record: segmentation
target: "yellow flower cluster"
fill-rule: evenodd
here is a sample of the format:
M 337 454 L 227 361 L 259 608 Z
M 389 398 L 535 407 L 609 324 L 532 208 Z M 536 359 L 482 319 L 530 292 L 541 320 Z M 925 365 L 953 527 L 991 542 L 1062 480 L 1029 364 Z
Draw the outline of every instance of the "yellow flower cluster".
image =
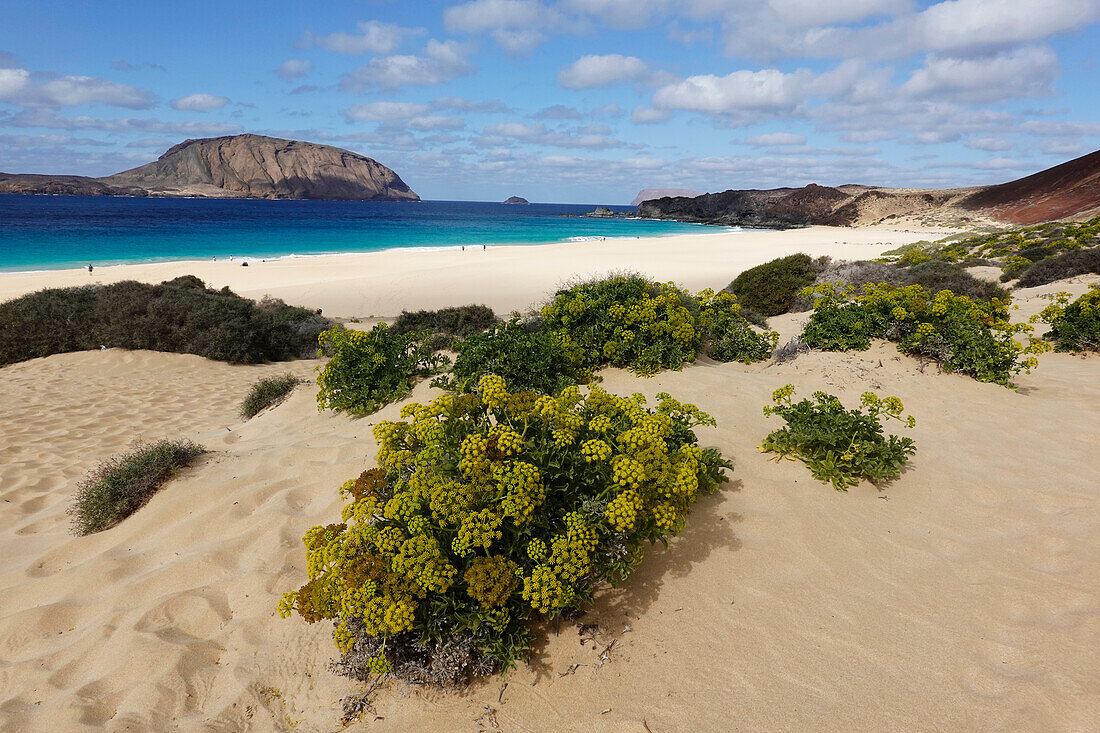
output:
M 641 496 L 635 489 L 625 489 L 609 502 L 605 511 L 605 517 L 610 524 L 620 531 L 633 529 L 638 515 L 644 508 Z
M 591 439 L 583 443 L 581 447 L 581 452 L 585 462 L 606 461 L 612 454 L 612 448 L 607 443 L 600 439 Z
M 491 555 L 487 557 L 479 557 L 473 560 L 463 576 L 467 586 L 467 593 L 487 609 L 501 607 L 506 603 L 520 582 L 518 577 L 519 565 L 500 555 Z
M 455 554 L 461 556 L 468 554 L 471 549 L 478 547 L 488 548 L 494 541 L 499 540 L 502 536 L 500 529 L 504 517 L 494 510 L 490 509 L 484 509 L 467 515 L 463 520 L 459 528 L 457 537 L 453 540 L 452 547 Z

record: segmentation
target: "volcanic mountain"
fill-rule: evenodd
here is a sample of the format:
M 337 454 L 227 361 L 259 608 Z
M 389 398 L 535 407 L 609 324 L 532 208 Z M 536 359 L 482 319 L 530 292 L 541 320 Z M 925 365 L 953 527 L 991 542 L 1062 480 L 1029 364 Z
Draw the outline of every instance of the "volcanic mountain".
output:
M 857 185 L 829 187 L 812 184 L 802 188 L 784 188 L 765 190 L 733 190 L 691 197 L 663 197 L 638 203 L 638 217 L 768 228 L 786 228 L 813 225 L 853 226 L 868 225 L 903 218 L 915 218 L 925 221 L 965 223 L 976 219 L 1026 225 L 1067 218 L 1085 218 L 1100 212 L 1100 150 L 1071 161 L 1023 178 L 999 185 L 953 189 L 899 189 Z
M 420 197 L 410 189 L 394 171 L 372 159 L 338 147 L 248 134 L 233 136 L 188 140 L 172 147 L 154 162 L 106 177 L 54 176 L 0 173 L 0 193 L 63 193 L 83 195 L 139 195 L 232 198 L 371 200 L 418 201 Z

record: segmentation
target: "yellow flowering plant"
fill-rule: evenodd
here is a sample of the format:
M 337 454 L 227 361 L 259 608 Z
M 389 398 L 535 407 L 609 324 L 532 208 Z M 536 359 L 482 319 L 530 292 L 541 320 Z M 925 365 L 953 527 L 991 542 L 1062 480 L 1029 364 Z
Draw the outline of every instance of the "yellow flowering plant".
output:
M 883 420 L 897 420 L 910 428 L 916 424 L 912 416 L 902 416 L 904 406 L 897 397 L 880 398 L 870 390 L 862 394 L 860 409 L 847 411 L 837 397 L 819 391 L 813 393 L 812 398 L 793 402 L 794 387 L 789 384 L 773 392 L 773 404 L 763 407 L 765 415 L 778 415 L 787 423 L 786 427 L 774 431 L 766 436 L 760 447 L 760 452 L 775 452 L 777 461 L 786 458 L 802 460 L 817 480 L 832 484 L 837 491 L 846 491 L 864 478 L 879 484 L 897 477 L 915 448 L 912 438 L 883 434 Z
M 512 665 L 532 646 L 532 622 L 587 605 L 599 584 L 624 580 L 642 560 L 646 546 L 681 531 L 692 503 L 727 479 L 723 472 L 732 466 L 715 450 L 699 448 L 694 427 L 715 424 L 711 417 L 662 393 L 654 410 L 646 407 L 643 396 L 618 397 L 594 385 L 585 396 L 573 385 L 555 397 L 508 390 L 503 378 L 484 376 L 473 393 L 443 395 L 426 404 L 407 404 L 399 421 L 383 421 L 375 427 L 378 466 L 348 481 L 341 490 L 347 500 L 340 522 L 306 532 L 307 583 L 281 600 L 280 614 L 299 613 L 306 621 L 334 620 L 336 643 L 343 656 L 336 668 L 360 680 L 391 672 L 403 680 L 450 685 Z
M 1100 285 L 1093 284 L 1082 296 L 1071 302 L 1069 292 L 1059 292 L 1054 297 L 1054 302 L 1032 318 L 1032 322 L 1040 321 L 1049 325 L 1050 329 L 1044 338 L 1053 343 L 1056 351 L 1100 351 Z

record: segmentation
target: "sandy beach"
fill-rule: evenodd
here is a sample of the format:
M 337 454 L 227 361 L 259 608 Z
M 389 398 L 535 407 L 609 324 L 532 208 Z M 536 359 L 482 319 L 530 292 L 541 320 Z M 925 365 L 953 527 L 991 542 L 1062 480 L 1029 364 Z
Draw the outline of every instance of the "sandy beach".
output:
M 633 270 L 661 281 L 671 280 L 691 289 L 722 288 L 741 270 L 774 258 L 797 252 L 847 259 L 865 259 L 902 244 L 946 235 L 939 231 L 814 227 L 782 231 L 747 230 L 728 234 L 719 229 L 699 235 L 519 246 L 472 247 L 431 251 L 392 251 L 251 261 L 247 268 L 238 261 L 192 261 L 96 267 L 91 277 L 85 269 L 0 274 L 0 302 L 44 287 L 66 287 L 98 282 L 106 284 L 128 279 L 154 283 L 186 274 L 197 275 L 211 288 L 229 287 L 240 295 L 257 299 L 269 294 L 291 304 L 323 309 L 326 315 L 341 317 L 394 317 L 404 309 L 436 308 L 469 303 L 485 303 L 501 313 L 525 309 L 570 278 L 595 276 L 612 271 Z
M 719 425 L 699 434 L 734 462 L 731 484 L 697 504 L 682 535 L 667 549 L 656 546 L 626 586 L 601 592 L 582 623 L 599 625 L 590 643 L 568 621 L 542 629 L 530 664 L 457 694 L 387 685 L 355 731 L 619 731 L 908 730 L 1088 731 L 1100 729 L 1100 575 L 1097 448 L 1100 443 L 1100 358 L 1047 353 L 1015 391 L 922 367 L 884 342 L 865 352 L 804 354 L 786 364 L 699 363 L 645 380 L 617 369 L 603 371 L 604 386 L 616 393 L 667 391 L 712 413 Z M 0 589 L 0 730 L 340 730 L 338 700 L 357 686 L 325 669 L 334 652 L 330 624 L 278 619 L 277 598 L 305 581 L 301 534 L 340 515 L 339 484 L 374 464 L 373 424 L 398 417 L 403 401 L 361 419 L 317 411 L 314 384 L 301 385 L 284 403 L 242 423 L 235 408 L 257 378 L 289 371 L 310 379 L 320 361 L 236 367 L 186 355 L 109 350 L 51 356 L 0 368 Z M 256 263 L 194 262 L 0 275 L 0 301 L 41 288 L 133 279 L 155 282 L 187 273 L 250 297 L 270 295 L 341 317 L 393 316 L 402 310 L 484 302 L 500 312 L 526 308 L 568 278 L 629 269 L 691 288 L 723 287 L 743 268 L 796 251 L 857 260 L 930 235 L 913 231 L 813 229 L 457 251 L 344 255 Z M 852 405 L 866 389 L 900 397 L 915 418 L 916 455 L 901 477 L 882 491 L 864 482 L 845 495 L 813 480 L 801 462 L 774 463 L 756 447 L 779 420 L 760 413 L 773 390 L 789 382 L 802 394 L 824 388 Z M 75 484 L 94 464 L 142 439 L 191 438 L 212 450 L 118 527 L 85 538 L 69 535 L 66 511 Z M 1019 319 L 1039 311 L 1059 289 L 1079 295 L 1100 276 L 1085 276 L 1015 293 Z M 784 338 L 798 331 L 806 313 L 771 319 Z M 424 401 L 437 392 L 421 383 L 409 400 Z

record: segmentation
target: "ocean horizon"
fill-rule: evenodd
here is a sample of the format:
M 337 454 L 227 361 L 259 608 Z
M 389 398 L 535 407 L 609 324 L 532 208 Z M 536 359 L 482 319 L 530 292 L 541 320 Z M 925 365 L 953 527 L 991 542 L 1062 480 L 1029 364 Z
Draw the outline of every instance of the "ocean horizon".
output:
M 581 216 L 594 210 L 596 204 L 549 204 L 507 205 L 501 203 L 456 201 L 386 202 L 306 200 L 154 198 L 85 196 L 40 196 L 9 194 L 0 196 L 0 272 L 31 271 L 203 259 L 261 259 L 399 250 L 443 249 L 470 246 L 526 245 L 728 231 L 724 228 L 688 223 L 627 218 L 590 218 Z M 634 207 L 610 205 L 614 212 L 629 213 Z

